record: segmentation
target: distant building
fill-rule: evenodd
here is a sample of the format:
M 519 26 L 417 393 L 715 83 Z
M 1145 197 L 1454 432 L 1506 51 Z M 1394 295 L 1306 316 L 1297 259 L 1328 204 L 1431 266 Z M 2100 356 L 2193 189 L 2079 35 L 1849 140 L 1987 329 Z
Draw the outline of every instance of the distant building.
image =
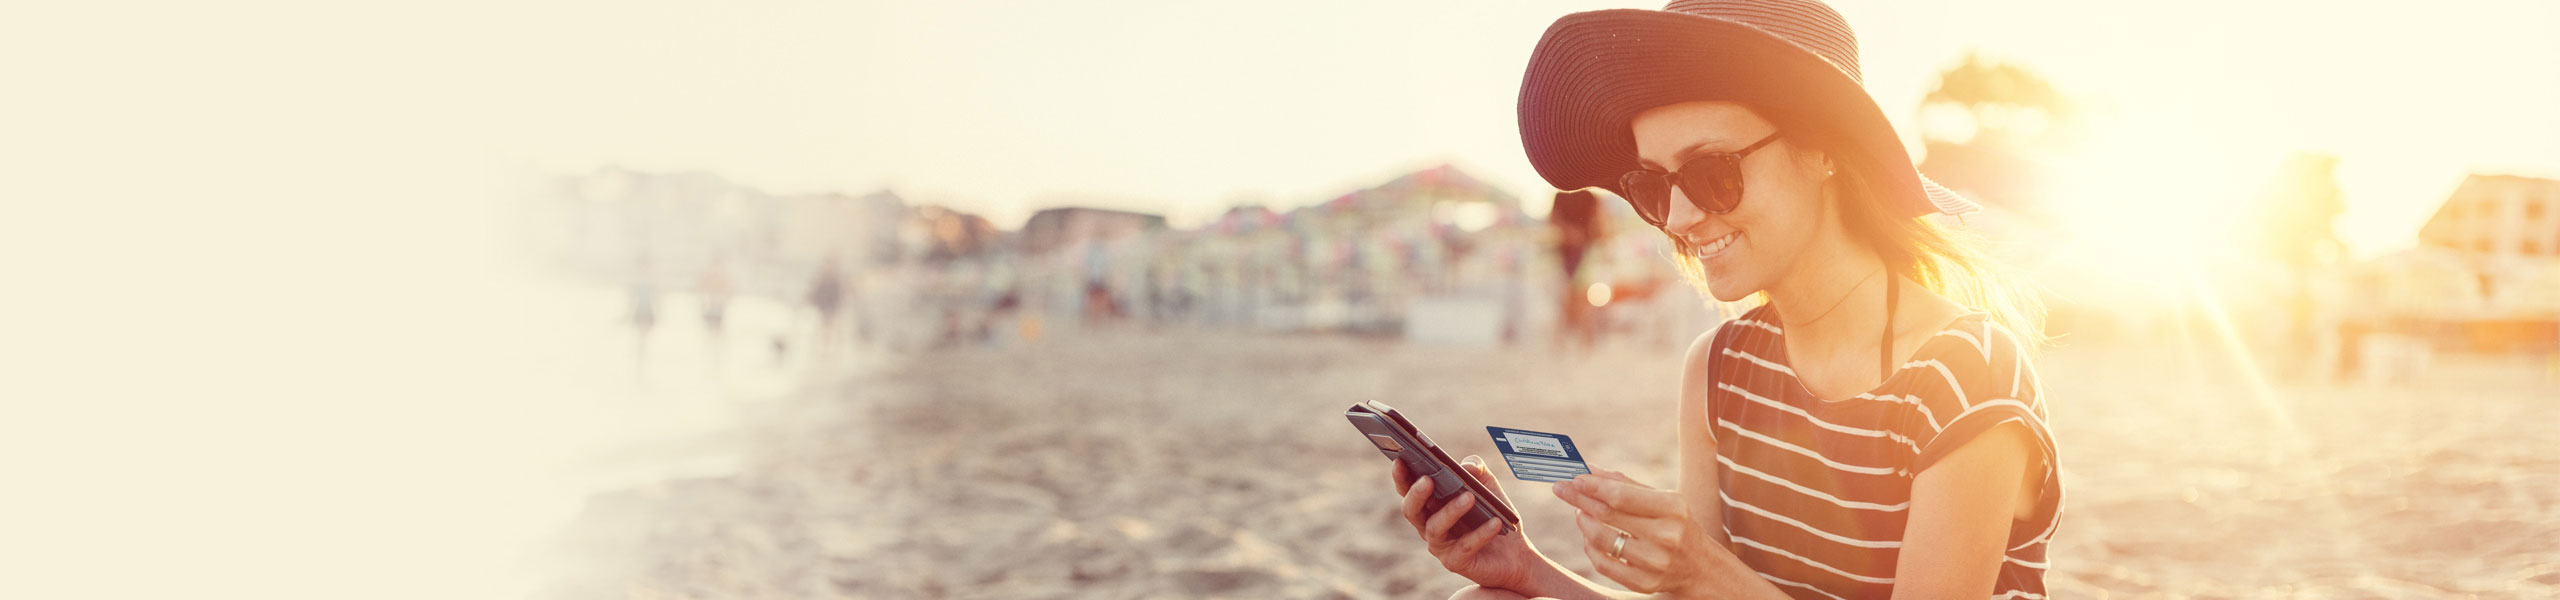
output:
M 2560 256 L 2560 180 L 2508 175 L 2475 175 L 2466 179 L 2425 225 L 2420 233 L 2420 242 L 2433 246 L 2482 255 Z
M 1028 255 L 1039 255 L 1063 248 L 1070 248 L 1086 242 L 1107 243 L 1166 228 L 1165 218 L 1160 215 L 1087 207 L 1064 207 L 1040 210 L 1027 220 L 1020 233 L 1021 253 Z
M 2464 181 L 2419 233 L 2422 245 L 2450 251 L 2476 276 L 2483 312 L 2500 317 L 2518 317 L 2548 321 L 2560 317 L 2560 180 L 2510 175 L 2474 175 Z
M 788 197 L 779 228 L 780 258 L 796 264 L 816 264 L 830 255 L 849 264 L 867 264 L 892 262 L 900 258 L 898 234 L 907 210 L 907 204 L 893 192 L 879 191 L 861 197 L 832 192 Z
M 984 217 L 940 206 L 922 205 L 909 208 L 899 236 L 906 255 L 934 264 L 982 255 L 995 249 L 1004 234 Z
M 2420 248 L 2379 258 L 2369 265 L 2363 301 L 2391 316 L 2447 325 L 2451 346 L 2490 351 L 2549 351 L 2560 338 L 2560 180 L 2508 175 L 2474 175 L 2465 180 L 2419 231 Z

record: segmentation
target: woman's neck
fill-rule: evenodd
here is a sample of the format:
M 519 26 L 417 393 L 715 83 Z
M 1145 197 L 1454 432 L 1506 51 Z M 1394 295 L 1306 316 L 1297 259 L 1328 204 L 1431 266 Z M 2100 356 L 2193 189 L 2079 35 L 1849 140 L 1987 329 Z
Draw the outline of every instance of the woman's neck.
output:
M 1840 241 L 1812 247 L 1797 263 L 1802 266 L 1766 289 L 1770 302 L 1776 306 L 1782 327 L 1795 346 L 1829 357 L 1843 351 L 1871 347 L 1884 327 L 1885 286 L 1898 276 L 1885 270 L 1881 259 L 1872 251 Z M 1842 240 L 1836 235 L 1824 239 Z

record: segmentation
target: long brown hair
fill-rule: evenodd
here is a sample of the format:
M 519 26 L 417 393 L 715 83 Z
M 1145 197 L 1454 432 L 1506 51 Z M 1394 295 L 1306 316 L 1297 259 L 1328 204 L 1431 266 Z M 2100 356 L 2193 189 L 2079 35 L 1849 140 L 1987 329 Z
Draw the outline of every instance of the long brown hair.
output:
M 1784 122 L 1787 115 L 1753 107 L 1753 112 L 1770 117 L 1801 147 L 1820 150 L 1834 158 L 1834 175 L 1825 182 L 1826 190 L 1838 199 L 1843 228 L 1853 240 L 1877 254 L 1890 273 L 1908 277 L 1956 303 L 1987 312 L 1990 319 L 2013 333 L 2028 350 L 2049 342 L 2043 328 L 2045 309 L 2041 298 L 1984 250 L 1988 242 L 1971 231 L 1949 229 L 1928 218 L 1904 217 L 1887 208 L 1866 160 L 1848 152 L 1825 129 Z M 1674 259 L 1690 283 L 1707 294 L 1707 277 L 1687 241 L 1664 230 L 1675 250 Z M 1766 301 L 1765 294 L 1754 294 L 1761 303 Z M 1719 306 L 1731 316 L 1732 307 Z

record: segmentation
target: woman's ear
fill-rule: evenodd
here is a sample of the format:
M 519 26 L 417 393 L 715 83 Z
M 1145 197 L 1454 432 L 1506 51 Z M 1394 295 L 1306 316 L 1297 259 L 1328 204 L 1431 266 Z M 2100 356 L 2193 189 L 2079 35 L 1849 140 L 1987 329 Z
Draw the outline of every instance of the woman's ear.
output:
M 1806 169 L 1819 182 L 1824 182 L 1836 173 L 1836 165 L 1830 154 L 1823 150 L 1796 145 L 1797 149 L 1791 152 L 1794 163 L 1801 169 Z

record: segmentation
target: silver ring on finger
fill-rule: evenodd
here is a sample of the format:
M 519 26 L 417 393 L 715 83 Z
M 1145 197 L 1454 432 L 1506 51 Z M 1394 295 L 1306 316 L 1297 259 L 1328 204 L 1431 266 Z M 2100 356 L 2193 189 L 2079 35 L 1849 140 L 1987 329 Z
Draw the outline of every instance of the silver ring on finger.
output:
M 1623 553 L 1626 545 L 1630 538 L 1628 534 L 1621 532 L 1616 535 L 1611 546 L 1610 557 L 1624 564 L 1626 561 L 1623 557 Z

